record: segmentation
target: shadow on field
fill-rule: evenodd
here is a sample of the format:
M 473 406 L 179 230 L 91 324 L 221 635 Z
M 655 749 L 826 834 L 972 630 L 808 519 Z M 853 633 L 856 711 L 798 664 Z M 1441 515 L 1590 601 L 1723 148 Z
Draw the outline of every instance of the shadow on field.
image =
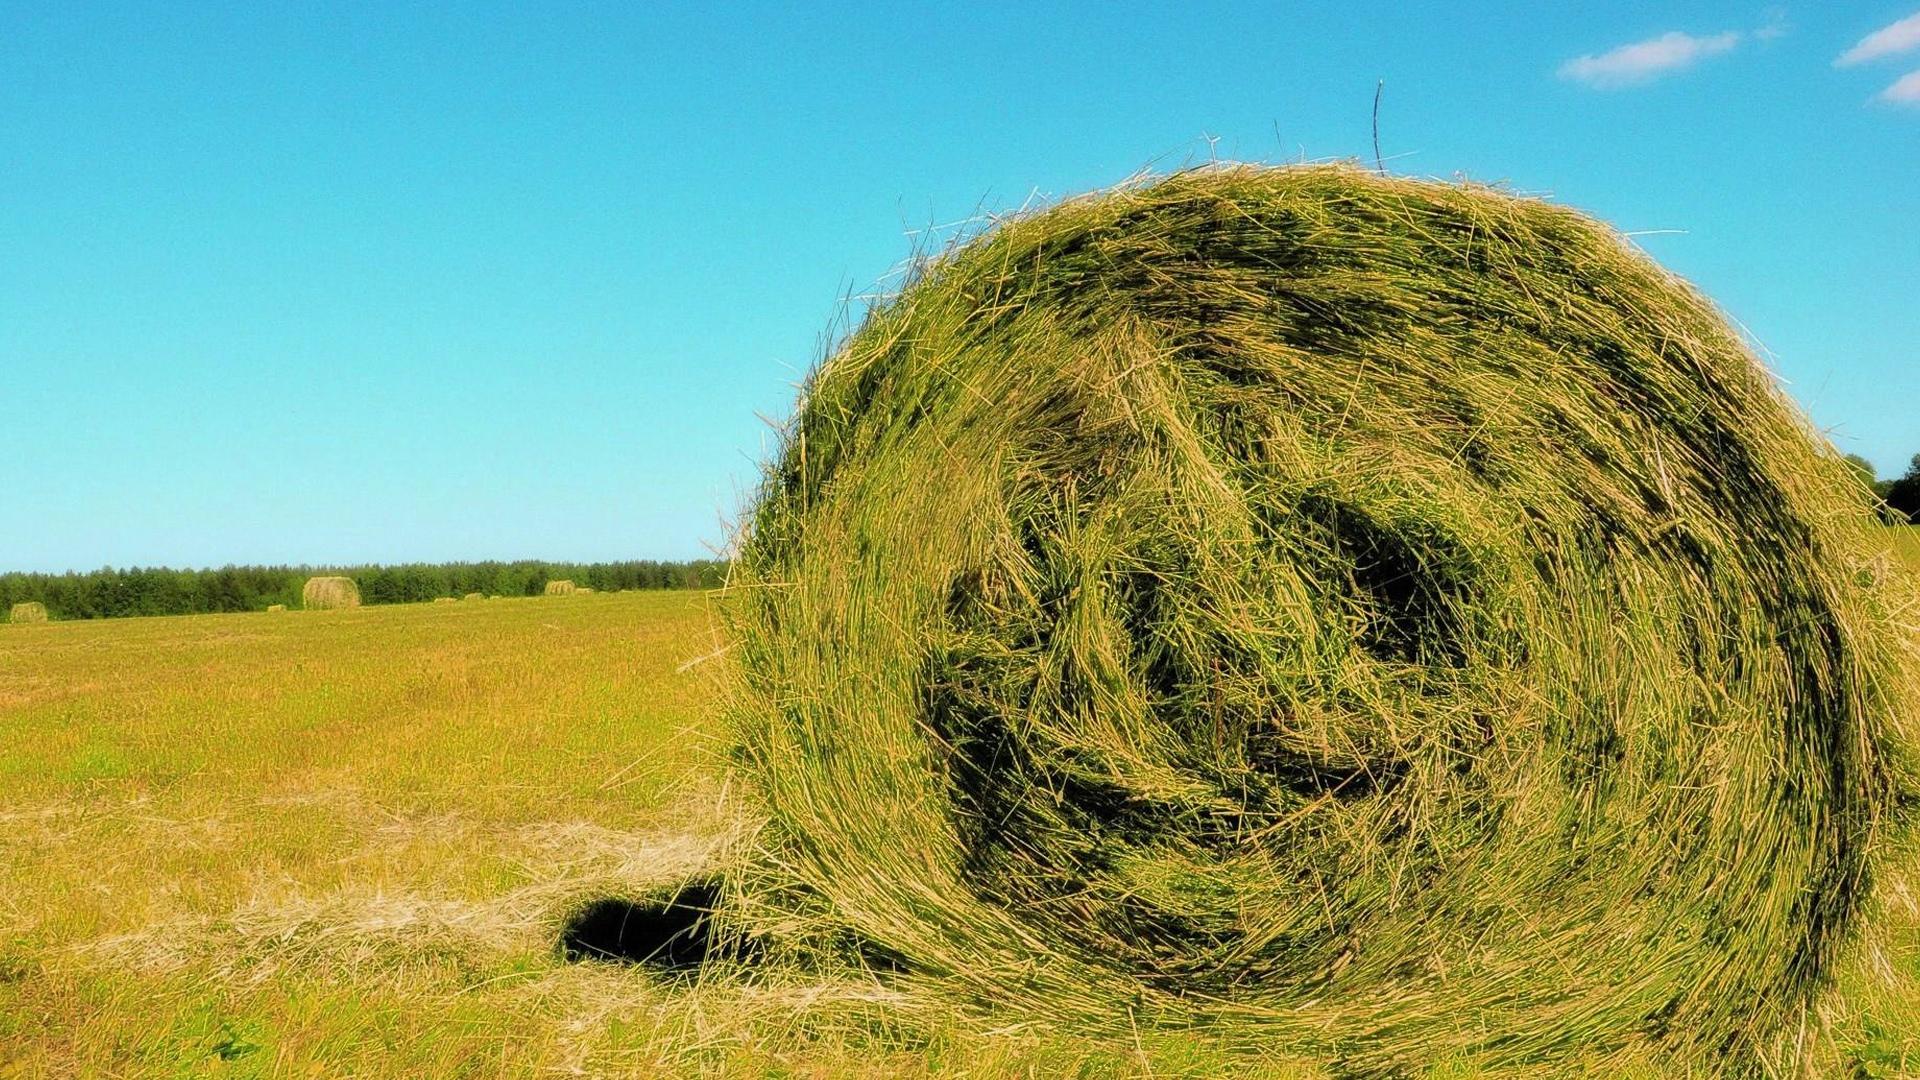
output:
M 589 903 L 567 920 L 561 932 L 560 947 L 565 960 L 576 962 L 589 960 L 640 965 L 663 973 L 690 975 L 712 960 L 746 958 L 743 944 L 717 933 L 711 916 L 719 900 L 718 883 L 699 881 L 686 883 L 672 896 L 641 900 L 605 898 Z

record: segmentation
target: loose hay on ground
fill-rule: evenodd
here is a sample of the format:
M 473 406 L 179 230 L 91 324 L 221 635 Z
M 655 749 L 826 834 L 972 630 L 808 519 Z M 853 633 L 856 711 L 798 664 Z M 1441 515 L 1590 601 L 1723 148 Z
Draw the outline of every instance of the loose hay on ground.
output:
M 1708 302 L 1575 211 L 1479 188 L 1383 178 L 1341 166 L 1184 172 L 1010 220 L 930 265 L 817 370 L 754 510 L 727 596 L 739 663 L 730 715 L 766 824 L 730 901 L 740 928 L 815 963 L 851 942 L 906 964 L 916 985 L 982 1010 L 1086 1027 L 1200 1023 L 1252 1048 L 1310 1056 L 1356 1076 L 1395 1073 L 1445 1061 L 1480 1068 L 1655 1057 L 1713 1074 L 1750 1067 L 1820 988 L 1854 930 L 1905 761 L 1912 656 L 1895 623 L 1899 597 L 1848 475 Z

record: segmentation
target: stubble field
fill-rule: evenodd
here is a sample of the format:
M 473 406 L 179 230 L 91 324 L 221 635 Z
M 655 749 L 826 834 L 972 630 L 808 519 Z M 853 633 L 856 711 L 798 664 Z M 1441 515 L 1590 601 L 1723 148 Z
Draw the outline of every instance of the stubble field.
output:
M 0 1076 L 953 1075 L 1212 1075 L 1228 1067 L 1272 1077 L 1320 1075 L 1307 1064 L 1249 1061 L 1198 1036 L 1147 1032 L 1123 1047 L 1019 1023 L 984 1029 L 873 984 L 814 984 L 793 975 L 667 983 L 632 967 L 564 961 L 557 944 L 562 924 L 588 900 L 658 891 L 712 867 L 737 815 L 714 705 L 717 628 L 707 595 L 655 592 L 285 613 L 0 626 Z M 1920 856 L 1910 844 L 1883 884 L 1875 930 L 1802 1034 L 1816 1075 L 1920 1076 Z M 1899 537 L 1910 563 L 1920 568 L 1920 537 Z

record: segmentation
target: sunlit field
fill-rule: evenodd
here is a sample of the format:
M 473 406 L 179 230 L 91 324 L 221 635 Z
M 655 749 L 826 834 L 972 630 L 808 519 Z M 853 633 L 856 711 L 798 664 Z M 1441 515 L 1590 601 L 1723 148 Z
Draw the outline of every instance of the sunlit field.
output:
M 714 705 L 718 636 L 707 595 L 646 592 L 303 612 L 0 626 L 0 1075 L 51 1076 L 855 1075 L 1214 1075 L 1228 1067 L 1269 1076 L 1319 1076 L 1309 1067 L 1234 1058 L 1202 1039 L 1145 1032 L 1129 1046 L 1095 1045 L 1038 1024 L 983 1025 L 890 995 L 884 984 L 814 984 L 796 976 L 669 983 L 636 967 L 564 961 L 555 943 L 566 918 L 594 897 L 643 895 L 712 869 L 735 821 Z M 1818 1075 L 1920 1076 L 1920 878 L 1911 853 L 1885 879 L 1877 928 L 1801 1037 Z M 1907 533 L 1904 550 L 1920 567 L 1920 542 Z

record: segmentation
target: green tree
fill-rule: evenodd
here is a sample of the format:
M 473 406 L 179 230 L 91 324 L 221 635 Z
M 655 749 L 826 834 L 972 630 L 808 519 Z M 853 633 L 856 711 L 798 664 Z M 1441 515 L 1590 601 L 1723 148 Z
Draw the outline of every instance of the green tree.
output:
M 1897 517 L 1902 518 L 1908 523 L 1920 523 L 1920 454 L 1916 454 L 1911 461 L 1907 472 L 1888 486 L 1883 496 L 1887 504 Z
M 1858 454 L 1846 454 L 1844 460 L 1852 468 L 1866 487 L 1873 490 L 1878 490 L 1877 474 L 1874 466 L 1869 460 Z

